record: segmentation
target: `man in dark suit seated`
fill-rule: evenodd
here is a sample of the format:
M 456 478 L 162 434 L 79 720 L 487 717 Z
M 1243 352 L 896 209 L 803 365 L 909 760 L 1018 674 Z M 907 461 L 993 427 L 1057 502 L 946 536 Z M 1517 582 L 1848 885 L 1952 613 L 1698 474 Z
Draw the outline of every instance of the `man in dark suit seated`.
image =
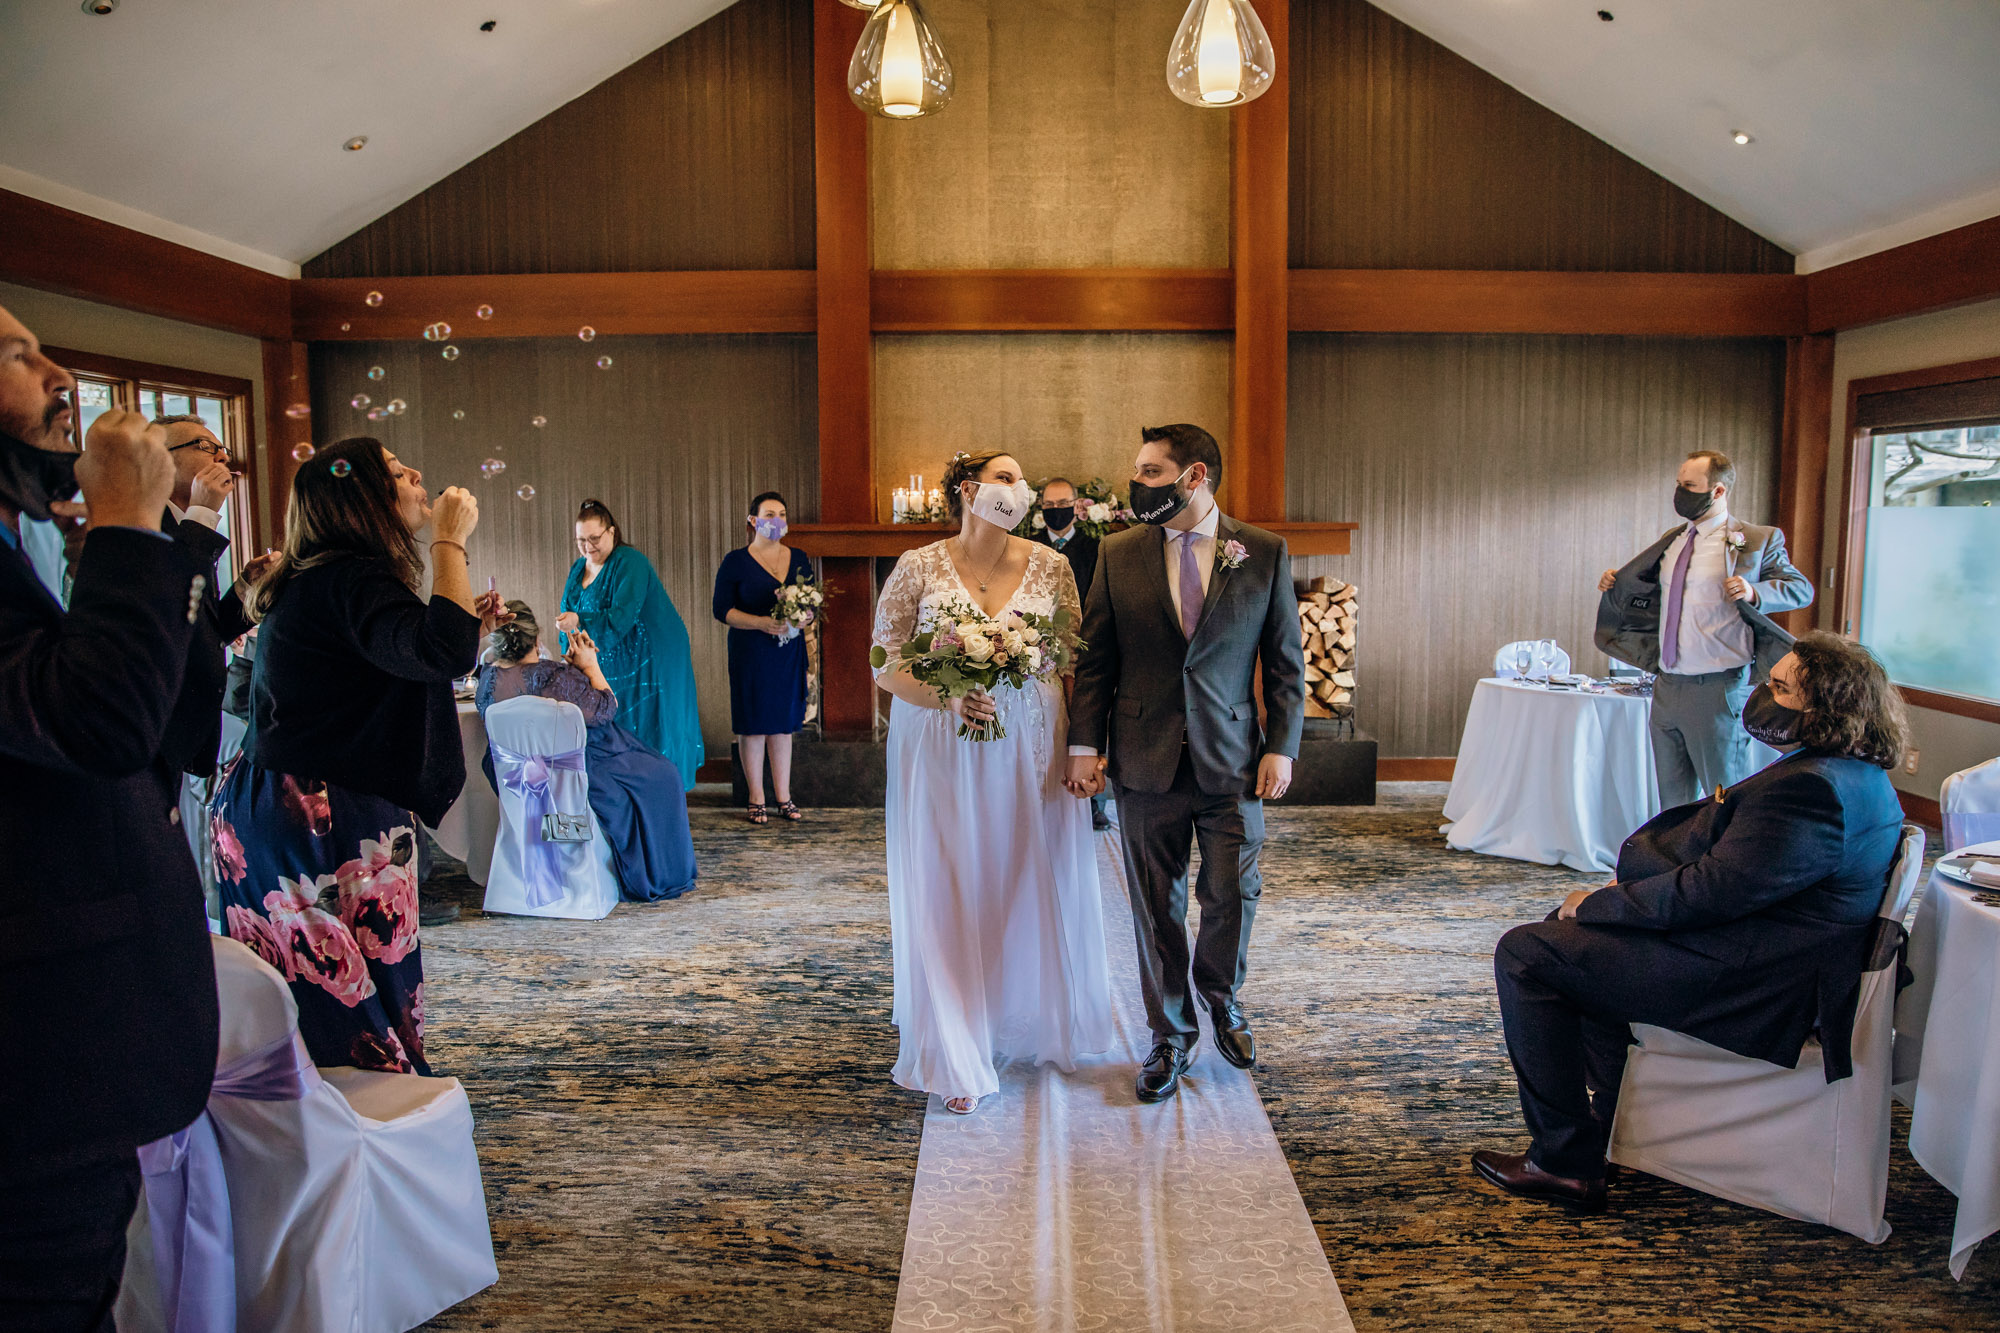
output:
M 17 320 L 0 308 L 0 1071 L 0 1330 L 108 1330 L 125 1254 L 124 1231 L 140 1189 L 136 1148 L 187 1126 L 205 1106 L 216 1058 L 218 1018 L 211 955 L 199 884 L 179 822 L 175 776 L 158 754 L 208 585 L 200 566 L 158 531 L 174 477 L 159 431 L 135 412 L 107 411 L 91 426 L 88 450 L 79 457 L 73 441 L 73 382 Z M 72 516 L 87 505 L 90 522 L 66 612 L 22 555 L 20 520 Z M 67 503 L 81 485 L 84 507 Z
M 1633 1022 L 1671 1029 L 1742 1055 L 1794 1068 L 1808 1036 L 1818 1035 L 1829 1081 L 1851 1075 L 1850 1036 L 1869 939 L 1900 839 L 1901 808 L 1887 775 L 1902 759 L 1906 733 L 1903 706 L 1880 665 L 1863 647 L 1817 631 L 1801 637 L 1744 706 L 1742 724 L 1756 738 L 1786 752 L 1783 758 L 1711 799 L 1670 809 L 1644 825 L 1621 848 L 1616 881 L 1600 889 L 1574 891 L 1550 919 L 1510 930 L 1496 948 L 1495 967 L 1503 1024 L 1531 1142 L 1526 1154 L 1477 1151 L 1473 1164 L 1484 1178 L 1519 1196 L 1553 1199 L 1594 1212 L 1604 1207 L 1606 1150 Z

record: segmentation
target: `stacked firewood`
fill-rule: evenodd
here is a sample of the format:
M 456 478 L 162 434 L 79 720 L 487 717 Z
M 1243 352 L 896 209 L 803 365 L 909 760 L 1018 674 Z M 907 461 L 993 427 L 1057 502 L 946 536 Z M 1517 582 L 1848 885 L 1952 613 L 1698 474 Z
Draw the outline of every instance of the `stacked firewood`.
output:
M 1304 676 L 1307 692 L 1304 709 L 1308 718 L 1347 719 L 1354 716 L 1356 621 L 1356 587 L 1337 579 L 1319 575 L 1299 588 L 1299 611 L 1305 658 Z

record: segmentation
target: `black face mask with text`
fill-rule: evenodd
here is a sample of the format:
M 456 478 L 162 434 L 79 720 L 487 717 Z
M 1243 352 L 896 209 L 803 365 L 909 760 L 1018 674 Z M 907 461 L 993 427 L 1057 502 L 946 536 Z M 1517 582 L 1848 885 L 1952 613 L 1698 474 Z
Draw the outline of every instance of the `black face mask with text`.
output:
M 1195 465 L 1191 463 L 1173 482 L 1163 485 L 1149 485 L 1135 480 L 1130 483 L 1130 504 L 1136 515 L 1142 522 L 1159 525 L 1169 522 L 1183 511 L 1191 501 L 1191 491 L 1180 491 L 1180 482 Z
M 1797 745 L 1804 712 L 1779 704 L 1769 684 L 1765 683 L 1756 687 L 1746 701 L 1741 716 L 1741 723 L 1746 732 L 1754 739 L 1775 749 Z

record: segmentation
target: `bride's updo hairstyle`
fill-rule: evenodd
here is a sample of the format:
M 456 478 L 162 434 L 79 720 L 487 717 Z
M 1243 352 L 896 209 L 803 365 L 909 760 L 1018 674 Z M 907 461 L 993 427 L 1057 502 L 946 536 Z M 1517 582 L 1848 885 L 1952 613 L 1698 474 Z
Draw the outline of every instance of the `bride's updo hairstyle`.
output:
M 961 490 L 964 481 L 980 481 L 988 466 L 998 458 L 1011 456 L 1007 450 L 993 450 L 970 453 L 962 452 L 955 454 L 947 466 L 941 486 L 948 504 L 951 521 L 955 523 L 961 521 L 963 505 Z
M 515 664 L 535 649 L 541 633 L 534 612 L 523 600 L 508 600 L 504 606 L 516 617 L 511 622 L 498 626 L 488 635 L 487 644 L 496 662 L 504 664 Z

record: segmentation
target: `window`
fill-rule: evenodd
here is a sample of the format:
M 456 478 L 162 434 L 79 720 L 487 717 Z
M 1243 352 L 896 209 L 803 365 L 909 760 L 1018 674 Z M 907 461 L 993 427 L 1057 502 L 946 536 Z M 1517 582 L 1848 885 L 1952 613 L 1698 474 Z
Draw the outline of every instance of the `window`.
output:
M 237 540 L 237 534 L 252 532 L 250 502 L 253 488 L 247 475 L 251 453 L 249 428 L 251 384 L 245 380 L 50 347 L 44 349 L 51 359 L 71 372 L 77 381 L 76 412 L 79 443 L 100 414 L 114 408 L 141 412 L 150 418 L 168 415 L 197 415 L 226 447 L 244 475 L 223 515 L 218 530 L 232 539 L 229 562 L 218 573 L 225 590 L 248 553 L 249 542 Z
M 1912 384 L 1908 375 L 1856 382 L 1852 390 L 1854 469 L 1851 475 L 1849 585 L 1859 598 L 1848 601 L 1842 623 L 1882 659 L 1892 678 L 1917 703 L 2000 720 L 2000 654 L 1992 649 L 2000 619 L 2000 441 L 2000 375 Z

